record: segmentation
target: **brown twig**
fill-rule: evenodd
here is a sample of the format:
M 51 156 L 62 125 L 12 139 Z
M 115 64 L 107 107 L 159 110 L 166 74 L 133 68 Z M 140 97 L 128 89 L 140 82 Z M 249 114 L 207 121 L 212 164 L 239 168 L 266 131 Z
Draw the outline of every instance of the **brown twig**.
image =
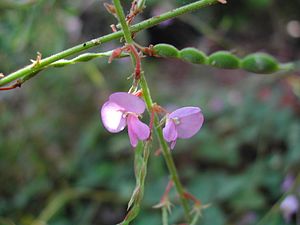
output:
M 16 83 L 10 86 L 4 87 L 0 87 L 0 91 L 3 91 L 10 90 L 14 89 L 18 87 L 20 88 L 22 84 L 23 83 L 19 80 L 17 80 Z

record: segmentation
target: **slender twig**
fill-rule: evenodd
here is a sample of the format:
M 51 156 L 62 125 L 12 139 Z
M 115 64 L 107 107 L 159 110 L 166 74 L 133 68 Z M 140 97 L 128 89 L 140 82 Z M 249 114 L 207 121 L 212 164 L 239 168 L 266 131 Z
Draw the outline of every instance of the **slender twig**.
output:
M 156 205 L 152 207 L 155 208 L 161 208 L 162 212 L 162 224 L 164 225 L 168 225 L 168 213 L 172 214 L 171 213 L 171 207 L 172 205 L 169 199 L 169 193 L 171 189 L 173 186 L 173 180 L 170 180 L 162 197 L 161 198 L 160 202 Z
M 194 216 L 192 221 L 190 225 L 196 225 L 201 215 L 198 213 L 196 213 L 195 216 Z
M 157 117 L 155 117 L 154 122 L 156 132 L 161 145 L 163 154 L 170 173 L 174 182 L 175 186 L 180 198 L 185 214 L 186 219 L 190 222 L 190 212 L 187 200 L 184 196 L 184 189 L 181 183 L 178 175 L 177 170 L 168 146 L 163 137 L 162 130 L 159 126 L 159 122 Z M 120 0 L 113 0 L 116 9 L 116 13 L 118 17 L 124 33 L 124 38 L 128 44 L 133 44 L 133 40 L 131 34 L 131 32 L 126 22 L 124 13 L 121 5 Z M 141 73 L 141 78 L 140 83 L 143 91 L 143 95 L 145 99 L 146 105 L 149 112 L 151 115 L 153 103 L 151 96 L 145 77 L 143 73 Z M 134 58 L 134 56 L 131 57 Z
M 83 51 L 96 46 L 122 37 L 123 35 L 123 31 L 119 31 L 91 40 L 73 47 L 48 57 L 41 60 L 38 66 L 34 67 L 33 68 L 32 64 L 27 66 L 12 73 L 1 79 L 0 80 L 0 86 L 3 86 L 9 83 L 21 78 L 38 72 L 52 63 Z M 179 16 L 186 13 L 197 10 L 204 7 L 217 3 L 217 0 L 200 0 L 202 1 L 197 1 L 178 8 L 148 19 L 130 27 L 130 31 L 133 33 L 149 28 L 158 24 L 162 22 Z
M 183 186 L 180 181 L 176 167 L 173 159 L 168 145 L 165 141 L 163 137 L 162 129 L 159 125 L 159 120 L 157 116 L 155 116 L 154 120 L 154 124 L 155 130 L 161 146 L 163 155 L 165 160 L 172 179 L 174 182 L 175 187 L 177 192 L 178 192 L 180 200 L 184 210 L 186 219 L 190 222 L 190 212 L 187 200 L 184 196 L 184 190 Z M 143 74 L 142 74 L 140 82 L 141 86 L 143 90 L 143 94 L 146 104 L 149 113 L 151 113 L 151 110 L 153 103 L 150 92 L 148 87 L 147 82 Z
M 52 63 L 42 69 L 39 70 L 34 73 L 30 74 L 19 79 L 13 84 L 9 86 L 4 87 L 0 87 L 0 91 L 5 91 L 14 89 L 18 87 L 21 87 L 25 82 L 33 77 L 38 74 L 38 72 L 50 67 L 63 67 L 69 65 L 73 65 L 77 63 L 89 61 L 96 58 L 111 57 L 113 51 L 106 51 L 108 52 L 98 53 L 85 53 L 78 56 L 72 59 L 66 60 L 67 59 L 62 59 Z M 124 53 L 119 53 L 121 54 L 117 57 L 119 58 L 128 56 L 128 54 Z M 36 66 L 37 65 L 37 61 L 35 61 Z
M 164 225 L 168 225 L 168 209 L 166 207 L 162 207 L 162 224 Z
M 144 195 L 145 181 L 146 176 L 147 172 L 147 166 L 150 153 L 150 142 L 149 140 L 144 143 L 139 143 L 135 150 L 135 158 L 134 160 L 135 168 L 136 186 L 133 193 L 131 198 L 128 204 L 128 208 L 129 210 L 125 218 L 120 224 L 121 225 L 126 225 L 130 224 L 131 220 L 132 222 L 138 214 L 140 210 L 140 206 Z
M 131 221 L 135 219 L 138 214 L 140 209 L 140 205 L 143 198 L 144 192 L 144 184 L 146 176 L 147 170 L 147 165 L 149 156 L 149 152 L 150 140 L 149 140 L 144 143 L 143 149 L 143 153 L 140 153 L 139 147 L 140 143 L 138 146 L 135 153 L 135 166 L 136 186 L 132 196 L 128 204 L 128 209 L 130 209 L 127 214 L 124 220 L 119 224 L 125 225 L 129 225 Z M 131 57 L 132 63 L 135 66 L 134 85 L 137 86 L 138 79 L 140 78 L 141 68 L 141 64 L 139 56 L 133 44 L 134 42 L 131 36 L 131 32 L 127 24 L 122 6 L 119 0 L 113 0 L 114 5 L 117 17 L 122 27 L 125 40 L 128 46 L 129 53 Z
M 18 87 L 21 87 L 22 82 L 19 80 L 17 80 L 16 83 L 9 86 L 4 87 L 0 87 L 0 91 L 3 91 L 12 90 Z

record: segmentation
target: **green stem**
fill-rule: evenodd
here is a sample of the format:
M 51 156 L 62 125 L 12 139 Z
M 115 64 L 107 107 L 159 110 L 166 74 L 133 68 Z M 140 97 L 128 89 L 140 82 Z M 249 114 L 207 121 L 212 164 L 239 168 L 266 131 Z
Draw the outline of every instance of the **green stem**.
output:
M 113 51 L 106 51 L 108 52 L 98 53 L 84 53 L 74 58 L 69 60 L 63 59 L 56 61 L 43 68 L 39 70 L 34 73 L 27 75 L 18 80 L 20 84 L 22 84 L 26 82 L 28 80 L 35 76 L 41 71 L 50 67 L 63 67 L 69 65 L 73 65 L 80 62 L 86 62 L 96 58 L 109 57 L 111 56 Z M 125 53 L 122 53 L 119 57 L 119 58 L 128 56 L 129 55 Z
M 179 195 L 180 200 L 184 210 L 185 216 L 188 221 L 190 221 L 190 212 L 187 200 L 184 196 L 184 190 L 183 186 L 180 181 L 176 167 L 174 162 L 169 148 L 163 137 L 162 129 L 160 128 L 159 124 L 159 120 L 156 116 L 154 119 L 154 128 L 155 130 L 161 146 L 163 155 L 170 173 L 176 189 Z M 152 109 L 153 102 L 151 96 L 147 83 L 147 82 L 143 74 L 142 74 L 140 82 L 143 92 L 143 94 L 148 111 L 151 113 Z
M 127 23 L 125 19 L 125 15 L 122 6 L 120 2 L 120 0 L 113 0 L 114 5 L 116 10 L 116 13 L 117 15 L 122 28 L 124 36 L 125 39 L 128 44 L 133 44 L 133 40 L 131 36 L 131 32 Z
M 125 218 L 121 223 L 123 225 L 129 225 L 131 221 L 135 219 L 138 214 L 140 210 L 140 204 L 142 200 L 144 193 L 144 184 L 146 175 L 148 158 L 149 156 L 149 140 L 144 145 L 144 156 L 141 155 L 139 148 L 137 148 L 135 154 L 135 173 L 137 182 L 136 187 L 132 196 L 128 204 L 128 208 L 130 209 Z M 122 28 L 125 40 L 127 44 L 133 44 L 133 40 L 131 36 L 131 33 L 127 24 L 122 6 L 119 0 L 113 0 L 116 11 L 117 16 Z M 134 66 L 136 62 L 133 52 L 130 52 L 131 60 Z M 143 146 L 140 142 L 138 146 L 139 147 L 139 145 Z
M 190 222 L 190 213 L 187 200 L 184 196 L 184 190 L 179 178 L 176 167 L 171 154 L 168 146 L 163 137 L 162 129 L 159 126 L 159 121 L 157 117 L 155 117 L 154 122 L 155 129 L 159 140 L 166 163 L 175 185 L 177 191 L 180 197 L 181 202 L 183 207 L 186 219 Z M 123 31 L 125 40 L 128 44 L 132 44 L 133 40 L 131 34 L 131 32 L 126 22 L 124 12 L 119 0 L 113 0 L 116 10 L 117 15 Z M 145 77 L 142 72 L 140 82 L 148 111 L 151 115 L 153 102 L 151 96 Z
M 135 150 L 135 154 L 134 165 L 135 169 L 136 185 L 131 198 L 128 204 L 128 208 L 129 210 L 125 218 L 120 224 L 121 225 L 129 225 L 131 221 L 135 219 L 138 214 L 140 210 L 140 206 L 144 195 L 145 180 L 147 172 L 147 166 L 150 153 L 150 141 L 148 141 L 144 143 L 140 142 L 139 143 Z
M 135 43 L 134 42 L 131 36 L 131 32 L 129 28 L 125 19 L 125 15 L 123 9 L 123 8 L 119 0 L 113 0 L 114 5 L 116 9 L 116 13 L 118 17 L 118 19 L 121 25 L 123 33 L 126 43 L 131 44 Z M 135 60 L 134 56 L 132 52 L 130 52 L 131 60 L 133 65 L 135 65 Z
M 37 73 L 45 67 L 54 62 L 78 53 L 93 47 L 122 37 L 123 35 L 123 31 L 120 31 L 113 33 L 91 40 L 68 49 L 53 55 L 41 60 L 37 66 L 29 65 L 8 75 L 0 80 L 0 87 L 14 81 L 25 76 L 29 76 L 31 74 Z M 162 22 L 176 17 L 183 14 L 202 8 L 208 6 L 217 2 L 217 0 L 200 0 L 202 1 L 197 1 L 186 5 L 181 7 L 151 18 L 130 27 L 130 31 L 134 33 L 151 27 L 156 25 Z
M 168 225 L 168 209 L 166 207 L 162 207 L 162 224 L 164 225 Z
M 200 213 L 196 213 L 192 220 L 192 221 L 190 225 L 196 225 L 201 215 Z

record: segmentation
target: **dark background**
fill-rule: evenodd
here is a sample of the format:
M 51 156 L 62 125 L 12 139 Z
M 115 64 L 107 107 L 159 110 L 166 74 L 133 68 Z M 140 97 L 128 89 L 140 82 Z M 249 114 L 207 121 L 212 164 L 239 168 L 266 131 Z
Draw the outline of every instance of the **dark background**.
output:
M 105 59 L 97 59 L 90 62 L 44 71 L 18 89 L 0 93 L 0 225 L 48 224 L 53 225 L 109 225 L 119 223 L 126 214 L 126 205 L 129 200 L 135 184 L 133 169 L 133 151 L 129 144 L 127 132 L 111 135 L 102 126 L 99 115 L 99 108 L 112 92 L 128 90 L 131 83 L 126 78 L 133 72 L 128 59 L 116 60 L 109 65 Z M 286 178 L 294 180 L 299 171 L 300 151 L 300 78 L 297 72 L 262 75 L 252 74 L 239 70 L 224 70 L 191 64 L 172 59 L 145 58 L 142 63 L 154 100 L 164 107 L 192 105 L 201 107 L 205 117 L 204 126 L 198 134 L 189 140 L 179 140 L 173 154 L 182 180 L 188 190 L 200 199 L 204 204 L 211 203 L 210 207 L 205 209 L 199 224 L 208 225 L 220 225 L 224 224 L 245 225 L 256 224 L 267 215 L 261 224 L 276 225 L 285 224 L 277 207 L 280 203 L 279 199 L 288 189 L 281 185 Z M 217 50 L 229 50 L 240 56 L 259 51 L 270 53 L 281 62 L 298 61 L 300 53 L 300 0 L 229 0 L 227 5 L 215 5 L 167 22 L 138 34 L 136 41 L 143 45 L 162 43 L 172 44 L 179 48 L 194 46 L 208 54 Z M 117 21 L 103 9 L 103 1 L 56 0 L 22 1 L 0 0 L 0 72 L 7 74 L 27 64 L 36 57 L 37 50 L 45 57 L 77 44 L 111 32 L 109 25 Z M 146 191 L 141 212 L 132 225 L 161 225 L 160 210 L 151 208 L 160 200 L 169 179 L 169 175 L 162 157 L 153 155 L 159 145 L 154 141 L 146 182 Z M 171 0 L 165 1 L 147 0 L 147 7 L 142 15 L 136 18 L 135 22 L 190 2 L 189 0 Z M 172 192 L 174 205 L 171 217 L 172 223 L 179 222 L 182 215 L 175 193 Z M 89 51 L 100 52 L 122 46 L 117 40 Z M 128 9 L 130 1 L 125 1 L 124 5 Z M 297 224 L 296 216 L 290 224 Z

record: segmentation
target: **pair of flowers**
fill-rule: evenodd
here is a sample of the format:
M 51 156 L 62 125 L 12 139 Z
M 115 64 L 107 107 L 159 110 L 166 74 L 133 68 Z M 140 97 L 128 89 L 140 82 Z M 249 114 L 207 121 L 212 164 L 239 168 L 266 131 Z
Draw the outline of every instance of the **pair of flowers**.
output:
M 150 135 L 150 127 L 138 119 L 145 110 L 145 104 L 143 100 L 136 96 L 125 92 L 117 92 L 110 95 L 109 100 L 105 102 L 101 109 L 101 116 L 104 127 L 111 133 L 117 133 L 123 130 L 127 125 L 130 142 L 133 147 L 137 146 L 139 140 L 143 141 L 148 139 Z M 163 135 L 165 140 L 170 143 L 170 147 L 172 150 L 175 146 L 177 138 L 181 138 L 186 139 L 191 137 L 199 131 L 203 123 L 204 118 L 200 108 L 196 107 L 184 107 L 178 109 L 167 115 L 165 127 L 163 129 Z

